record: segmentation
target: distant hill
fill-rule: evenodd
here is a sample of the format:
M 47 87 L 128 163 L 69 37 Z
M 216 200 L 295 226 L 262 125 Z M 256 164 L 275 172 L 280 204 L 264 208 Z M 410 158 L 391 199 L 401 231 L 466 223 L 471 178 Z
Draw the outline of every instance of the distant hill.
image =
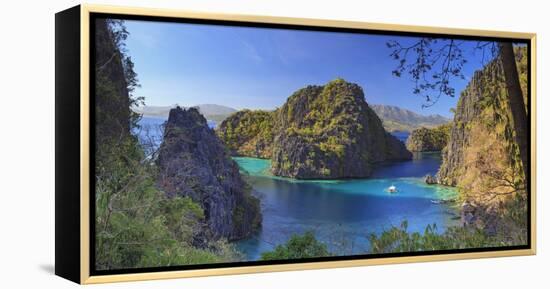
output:
M 389 105 L 369 105 L 375 112 L 383 122 L 383 125 L 386 130 L 391 132 L 396 131 L 406 131 L 410 132 L 417 128 L 424 127 L 430 128 L 450 122 L 452 120 L 438 114 L 426 115 L 422 115 L 409 110 Z
M 237 110 L 229 107 L 215 104 L 201 104 L 196 106 L 204 117 L 209 120 L 213 120 L 217 122 L 221 122 L 231 114 L 237 111 Z M 170 110 L 171 109 L 176 107 L 176 104 L 171 106 L 145 106 L 134 109 L 137 113 L 142 114 L 147 117 L 152 117 L 167 118 Z

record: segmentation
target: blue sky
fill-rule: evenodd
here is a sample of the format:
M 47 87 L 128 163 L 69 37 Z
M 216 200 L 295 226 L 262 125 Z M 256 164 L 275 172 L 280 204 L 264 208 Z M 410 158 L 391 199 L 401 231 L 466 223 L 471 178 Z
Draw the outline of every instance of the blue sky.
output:
M 468 62 L 464 69 L 466 80 L 455 80 L 451 83 L 458 93 L 455 99 L 444 95 L 436 105 L 423 109 L 424 98 L 412 94 L 413 83 L 407 74 L 398 79 L 390 73 L 398 63 L 389 56 L 391 50 L 385 46 L 388 40 L 397 40 L 405 43 L 414 41 L 410 37 L 384 36 L 329 32 L 320 32 L 259 28 L 236 27 L 139 21 L 126 21 L 126 27 L 130 34 L 126 42 L 128 53 L 132 57 L 141 87 L 136 89 L 135 95 L 145 96 L 147 105 L 168 105 L 177 104 L 187 106 L 209 103 L 224 105 L 239 109 L 273 109 L 282 105 L 288 96 L 298 89 L 310 84 L 321 85 L 338 77 L 359 84 L 363 89 L 368 103 L 394 105 L 423 114 L 437 114 L 452 116 L 449 110 L 456 105 L 459 93 L 466 85 L 473 72 L 481 67 L 481 53 L 474 54 L 473 49 L 464 49 Z

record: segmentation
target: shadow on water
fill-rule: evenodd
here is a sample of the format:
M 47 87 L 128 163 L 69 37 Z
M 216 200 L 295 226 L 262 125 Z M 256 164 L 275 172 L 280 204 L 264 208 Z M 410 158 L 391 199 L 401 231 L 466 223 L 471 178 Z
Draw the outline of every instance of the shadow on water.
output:
M 415 177 L 423 177 L 428 174 L 435 175 L 440 167 L 441 159 L 441 153 L 437 152 L 426 152 L 424 153 L 413 153 L 413 158 L 411 161 L 395 162 L 388 163 L 377 166 L 370 178 L 392 178 Z

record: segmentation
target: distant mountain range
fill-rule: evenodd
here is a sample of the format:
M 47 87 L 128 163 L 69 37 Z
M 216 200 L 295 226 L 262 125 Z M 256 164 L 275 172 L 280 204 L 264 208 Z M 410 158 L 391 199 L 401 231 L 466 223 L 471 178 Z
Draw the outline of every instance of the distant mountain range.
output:
M 433 127 L 450 122 L 452 120 L 438 114 L 426 115 L 422 115 L 409 110 L 389 105 L 369 105 L 381 119 L 383 121 L 383 125 L 386 130 L 391 132 L 398 131 L 408 131 L 408 132 L 421 127 L 426 127 L 428 128 Z
M 422 115 L 409 110 L 389 105 L 369 105 L 381 119 L 386 130 L 391 132 L 398 131 L 405 131 L 410 132 L 417 128 L 424 127 L 428 128 L 433 127 L 450 122 L 450 119 L 437 114 L 427 115 Z M 219 123 L 238 110 L 223 105 L 211 104 L 201 104 L 196 106 L 206 119 Z M 147 117 L 167 118 L 170 109 L 176 107 L 176 105 L 170 106 L 142 106 L 133 110 Z
M 225 106 L 214 104 L 201 104 L 196 106 L 206 119 L 210 120 L 214 120 L 216 122 L 221 122 L 231 114 L 238 111 L 236 109 Z M 171 106 L 144 106 L 134 109 L 135 112 L 142 114 L 147 117 L 167 118 L 170 110 L 171 109 L 177 106 L 173 105 Z

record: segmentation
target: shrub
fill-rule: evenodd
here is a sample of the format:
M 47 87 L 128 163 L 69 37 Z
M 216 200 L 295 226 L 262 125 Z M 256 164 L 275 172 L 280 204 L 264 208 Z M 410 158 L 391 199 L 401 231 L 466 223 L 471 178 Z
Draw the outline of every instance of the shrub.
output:
M 283 245 L 276 246 L 274 250 L 270 252 L 264 252 L 261 256 L 261 260 L 271 260 L 294 259 L 312 258 L 330 256 L 329 252 L 326 245 L 316 240 L 314 234 L 309 231 L 302 235 L 294 235 Z

